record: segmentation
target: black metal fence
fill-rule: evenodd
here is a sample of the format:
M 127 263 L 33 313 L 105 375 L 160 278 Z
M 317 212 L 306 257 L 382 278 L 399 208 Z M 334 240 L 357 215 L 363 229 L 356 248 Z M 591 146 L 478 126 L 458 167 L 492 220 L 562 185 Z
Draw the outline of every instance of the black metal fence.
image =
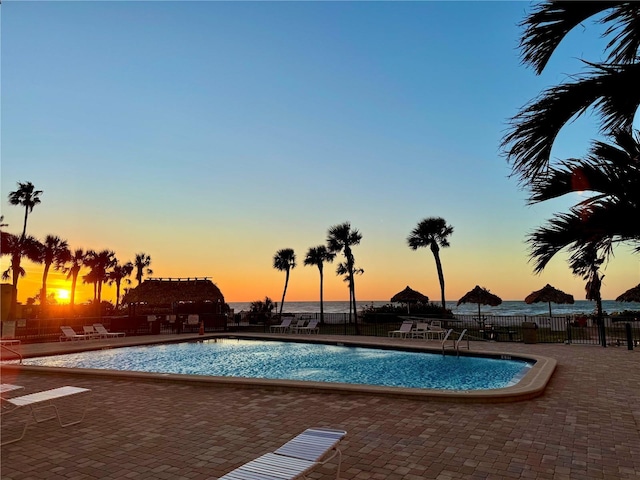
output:
M 534 316 L 485 316 L 459 315 L 449 318 L 440 318 L 424 315 L 408 317 L 415 321 L 425 321 L 440 320 L 443 328 L 460 332 L 466 328 L 466 336 L 475 341 L 590 344 L 625 345 L 630 341 L 633 346 L 640 346 L 640 318 L 630 317 L 605 317 L 604 324 L 601 328 L 590 319 L 580 316 L 575 317 L 559 316 L 548 317 Z M 78 333 L 83 333 L 83 327 L 101 322 L 109 331 L 125 332 L 127 336 L 178 333 L 198 333 L 201 327 L 205 333 L 242 331 L 249 332 L 268 332 L 270 323 L 265 322 L 255 323 L 235 317 L 231 319 L 219 314 L 181 315 L 158 315 L 37 319 L 17 320 L 14 325 L 13 337 L 27 343 L 58 341 L 61 335 L 60 326 L 71 326 Z M 344 313 L 326 313 L 323 322 L 319 325 L 320 333 L 328 335 L 356 335 L 386 337 L 392 331 L 396 330 L 407 317 L 395 314 L 370 313 L 359 315 L 357 324 L 354 317 Z M 289 314 L 297 322 L 320 321 L 320 313 Z
M 349 335 L 388 336 L 389 332 L 398 330 L 402 322 L 409 318 L 415 321 L 425 321 L 440 320 L 442 327 L 459 332 L 466 328 L 466 336 L 475 341 L 584 344 L 601 345 L 604 341 L 608 345 L 627 345 L 630 340 L 634 346 L 640 346 L 640 318 L 630 317 L 605 317 L 603 327 L 596 325 L 591 319 L 581 316 L 555 316 L 551 317 L 533 316 L 489 316 L 457 315 L 451 318 L 439 318 L 427 315 L 406 317 L 405 315 L 369 313 L 359 316 L 357 325 L 353 317 L 343 313 L 324 314 L 324 323 L 319 325 L 320 333 L 330 335 Z M 269 323 L 254 324 L 240 322 L 228 324 L 228 329 L 234 331 L 246 331 L 269 332 Z M 320 313 L 289 314 L 297 322 L 306 322 L 313 319 L 320 320 Z

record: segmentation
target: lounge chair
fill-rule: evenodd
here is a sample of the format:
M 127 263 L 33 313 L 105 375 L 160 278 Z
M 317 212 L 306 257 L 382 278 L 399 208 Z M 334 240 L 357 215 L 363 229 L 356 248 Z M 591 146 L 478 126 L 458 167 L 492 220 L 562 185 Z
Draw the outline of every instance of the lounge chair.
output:
M 20 340 L 15 338 L 16 321 L 2 321 L 2 336 L 0 340 L 0 345 L 5 346 L 18 345 L 22 342 Z
M 85 336 L 89 337 L 89 339 L 96 339 L 100 338 L 97 331 L 96 331 L 92 325 L 90 326 L 83 326 L 83 331 Z
M 12 415 L 14 411 L 27 406 L 33 419 L 37 423 L 56 418 L 61 427 L 65 427 L 79 423 L 84 419 L 91 397 L 91 390 L 84 388 L 68 386 L 58 388 L 16 397 L 2 399 L 3 403 L 9 404 L 16 408 L 7 412 L 3 412 L 3 415 Z M 86 393 L 86 400 L 82 409 L 82 413 L 81 418 L 63 423 L 58 406 L 56 402 L 58 399 Z M 7 440 L 5 435 L 2 435 L 2 440 L 1 445 L 17 442 L 23 438 L 29 424 L 30 416 L 25 418 L 21 436 Z M 54 415 L 44 418 L 39 418 L 37 412 L 45 409 L 53 409 Z M 10 423 L 3 419 L 2 425 L 6 425 Z
M 446 330 L 441 326 L 441 321 L 433 320 L 429 326 L 426 336 L 427 339 L 435 339 L 442 340 L 446 334 Z
M 429 328 L 429 324 L 426 322 L 418 322 L 415 327 L 411 330 L 410 335 L 411 338 L 421 338 L 426 339 L 427 337 L 427 333 Z
M 92 326 L 100 337 L 101 338 L 105 338 L 122 337 L 126 336 L 126 332 L 109 332 L 102 324 L 98 323 L 97 323 Z
M 335 479 L 339 479 L 341 463 L 341 452 L 337 447 L 347 431 L 319 428 L 312 428 L 306 430 L 285 444 L 273 453 L 268 453 L 239 467 L 223 476 L 218 480 L 291 480 L 301 478 L 306 478 L 305 474 L 318 466 L 326 463 L 337 455 L 339 460 Z M 329 457 L 325 458 L 329 452 L 333 452 Z
M 78 334 L 69 326 L 61 326 L 60 328 L 63 334 L 60 337 L 60 341 L 73 340 L 71 341 L 80 340 L 86 340 L 92 338 L 92 336 L 88 336 L 83 334 Z
M 413 327 L 413 321 L 404 321 L 401 325 L 400 329 L 388 332 L 388 336 L 391 337 L 396 337 L 407 338 L 410 334 Z
M 314 333 L 319 333 L 318 320 L 311 320 L 306 326 L 298 327 L 296 328 L 296 332 L 299 333 L 305 333 L 309 334 Z
M 278 332 L 282 333 L 288 331 L 291 325 L 291 323 L 293 319 L 292 317 L 287 317 L 283 319 L 279 325 L 271 325 L 270 328 L 270 332 L 275 333 L 273 332 Z

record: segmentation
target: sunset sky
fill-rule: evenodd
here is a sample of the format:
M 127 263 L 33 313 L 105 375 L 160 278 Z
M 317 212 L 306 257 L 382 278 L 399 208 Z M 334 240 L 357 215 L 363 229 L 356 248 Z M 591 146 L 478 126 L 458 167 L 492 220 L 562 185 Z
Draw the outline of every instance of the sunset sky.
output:
M 422 218 L 439 215 L 455 228 L 450 247 L 441 252 L 449 300 L 458 299 L 478 283 L 506 300 L 518 300 L 549 283 L 583 300 L 585 282 L 571 275 L 563 254 L 554 259 L 542 275 L 533 275 L 525 235 L 579 199 L 567 198 L 531 207 L 498 148 L 509 118 L 546 87 L 565 81 L 583 67 L 577 58 L 602 59 L 602 29 L 589 23 L 571 33 L 540 77 L 520 64 L 517 46 L 528 2 L 40 2 L 8 1 L 0 6 L 2 70 L 1 177 L 2 212 L 7 231 L 20 234 L 25 210 L 8 204 L 7 197 L 20 181 L 30 181 L 45 193 L 29 218 L 27 232 L 42 240 L 49 233 L 67 239 L 71 248 L 112 249 L 123 263 L 142 251 L 152 256 L 153 277 L 212 277 L 229 303 L 281 297 L 285 274 L 272 268 L 272 256 L 281 248 L 294 248 L 299 264 L 291 273 L 287 301 L 318 300 L 318 269 L 302 265 L 308 248 L 325 243 L 328 227 L 348 220 L 364 237 L 354 251 L 357 266 L 366 272 L 355 281 L 358 300 L 386 300 L 408 285 L 438 301 L 440 288 L 430 250 L 410 251 L 405 238 Z M 640 282 L 640 257 L 621 245 L 604 271 L 603 298 L 611 299 Z M 588 115 L 563 129 L 552 154 L 556 158 L 583 156 L 597 134 L 598 118 Z M 19 283 L 19 301 L 36 294 L 41 282 L 43 266 L 26 263 L 27 275 Z M 347 284 L 326 266 L 325 300 L 348 300 Z M 60 273 L 51 272 L 49 290 L 69 288 Z M 93 290 L 85 285 L 76 297 L 79 303 L 91 298 Z M 106 288 L 102 298 L 116 302 L 114 288 Z

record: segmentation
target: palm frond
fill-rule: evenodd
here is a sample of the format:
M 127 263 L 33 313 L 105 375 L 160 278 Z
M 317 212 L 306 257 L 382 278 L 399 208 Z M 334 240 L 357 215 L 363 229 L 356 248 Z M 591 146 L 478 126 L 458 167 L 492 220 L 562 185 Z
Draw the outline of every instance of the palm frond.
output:
M 520 42 L 521 57 L 523 64 L 532 66 L 538 75 L 543 71 L 554 51 L 567 34 L 574 28 L 589 18 L 605 10 L 619 8 L 628 2 L 597 2 L 547 1 L 542 3 L 519 24 L 525 29 Z M 616 9 L 611 15 L 617 14 Z M 614 16 L 613 21 L 619 18 Z
M 600 22 L 604 24 L 611 23 L 603 35 L 614 35 L 606 47 L 610 52 L 607 61 L 614 63 L 632 63 L 637 61 L 640 47 L 640 5 L 636 2 L 624 2 L 614 7 L 611 12 L 604 17 Z
M 551 150 L 554 142 L 563 126 L 593 106 L 602 117 L 602 131 L 630 130 L 640 102 L 640 64 L 629 66 L 611 66 L 593 65 L 593 71 L 579 77 L 577 81 L 549 88 L 527 105 L 515 116 L 510 119 L 511 128 L 503 140 L 501 146 L 512 166 L 513 171 L 519 175 L 523 181 L 545 173 L 549 167 Z

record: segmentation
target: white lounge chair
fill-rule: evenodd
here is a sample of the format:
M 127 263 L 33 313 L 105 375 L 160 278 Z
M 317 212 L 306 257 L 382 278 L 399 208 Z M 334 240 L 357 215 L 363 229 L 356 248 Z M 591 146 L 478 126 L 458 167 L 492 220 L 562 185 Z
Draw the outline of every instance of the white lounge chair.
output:
M 282 333 L 288 331 L 291 325 L 291 323 L 293 319 L 292 317 L 285 317 L 281 322 L 279 325 L 271 325 L 270 328 L 270 332 L 275 333 L 273 332 L 278 332 Z
M 401 325 L 400 329 L 399 330 L 389 331 L 388 334 L 389 337 L 398 337 L 405 338 L 409 336 L 413 327 L 413 321 L 404 321 Z
M 86 340 L 93 337 L 81 334 L 77 334 L 70 326 L 61 326 L 60 328 L 63 334 L 60 337 L 60 341 L 73 340 L 71 341 L 80 340 Z
M 301 327 L 297 327 L 296 330 L 297 333 L 305 333 L 309 334 L 314 333 L 319 333 L 318 320 L 312 320 L 305 326 Z
M 336 478 L 339 479 L 341 463 L 341 452 L 337 447 L 347 431 L 319 428 L 312 428 L 306 430 L 285 444 L 273 453 L 268 453 L 239 467 L 223 476 L 218 480 L 292 480 L 300 478 L 306 478 L 305 474 L 318 466 L 326 463 L 337 455 L 339 457 Z M 329 457 L 325 458 L 329 452 L 333 452 Z
M 97 331 L 96 331 L 92 325 L 90 326 L 83 326 L 83 331 L 85 336 L 89 337 L 89 339 L 96 339 L 100 338 Z
M 429 328 L 429 324 L 426 322 L 418 322 L 415 327 L 411 330 L 410 335 L 411 338 L 419 338 L 426 339 L 427 337 L 427 333 Z
M 100 337 L 101 338 L 105 338 L 122 337 L 126 336 L 126 332 L 109 332 L 102 324 L 98 323 L 97 323 L 92 326 Z
M 441 326 L 441 321 L 433 320 L 429 326 L 426 336 L 427 339 L 435 339 L 442 340 L 446 334 L 446 330 Z
M 84 419 L 91 397 L 91 390 L 84 388 L 68 386 L 58 388 L 6 399 L 3 398 L 2 401 L 15 407 L 14 409 L 8 412 L 3 412 L 3 415 L 12 415 L 14 411 L 24 407 L 29 408 L 31 416 L 36 423 L 56 418 L 61 427 L 65 427 L 79 423 Z M 82 409 L 82 414 L 80 418 L 72 421 L 63 422 L 56 400 L 63 398 L 77 395 L 86 393 L 86 400 Z M 2 435 L 2 440 L 1 445 L 17 442 L 23 438 L 29 424 L 30 417 L 26 417 L 21 435 L 19 437 L 7 440 L 5 435 Z M 46 418 L 38 418 L 37 413 L 35 413 L 48 408 L 54 409 L 55 414 Z M 3 420 L 2 424 L 3 426 L 11 422 Z

